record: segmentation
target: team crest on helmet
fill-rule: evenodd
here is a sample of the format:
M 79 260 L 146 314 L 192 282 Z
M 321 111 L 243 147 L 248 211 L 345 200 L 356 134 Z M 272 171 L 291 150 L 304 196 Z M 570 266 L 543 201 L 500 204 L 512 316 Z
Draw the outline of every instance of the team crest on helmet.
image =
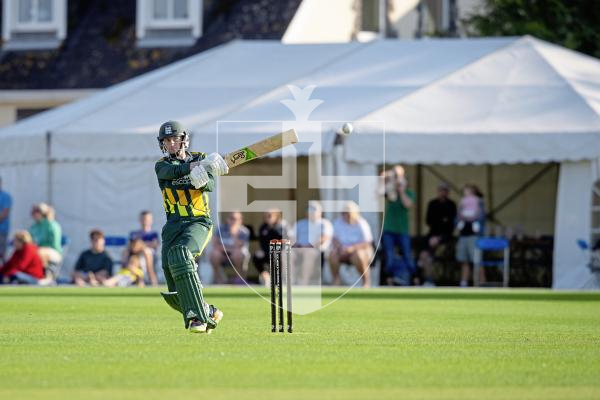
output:
M 174 132 L 172 132 L 172 127 L 169 125 L 168 124 L 165 128 L 165 133 L 166 135 L 170 135 Z

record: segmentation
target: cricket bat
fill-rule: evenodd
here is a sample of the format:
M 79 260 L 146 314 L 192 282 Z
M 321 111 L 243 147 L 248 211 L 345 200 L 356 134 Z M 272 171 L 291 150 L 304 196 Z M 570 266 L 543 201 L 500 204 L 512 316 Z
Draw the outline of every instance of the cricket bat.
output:
M 226 154 L 222 156 L 230 169 L 250 161 L 264 156 L 269 153 L 276 151 L 290 144 L 294 144 L 299 142 L 298 136 L 295 129 L 290 129 L 272 136 L 242 148 Z

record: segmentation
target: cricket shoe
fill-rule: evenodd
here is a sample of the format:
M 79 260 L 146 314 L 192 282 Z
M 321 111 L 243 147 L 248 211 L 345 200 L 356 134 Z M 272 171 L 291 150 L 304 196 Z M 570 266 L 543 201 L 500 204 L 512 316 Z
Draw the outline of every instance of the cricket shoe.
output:
M 212 320 L 214 321 L 216 328 L 216 326 L 222 319 L 224 315 L 224 313 L 213 305 L 210 305 L 210 311 L 209 315 Z M 206 332 L 207 334 L 211 334 L 214 329 L 214 328 L 207 328 Z
M 206 333 L 207 331 L 207 324 L 195 319 L 190 322 L 189 329 L 190 333 Z

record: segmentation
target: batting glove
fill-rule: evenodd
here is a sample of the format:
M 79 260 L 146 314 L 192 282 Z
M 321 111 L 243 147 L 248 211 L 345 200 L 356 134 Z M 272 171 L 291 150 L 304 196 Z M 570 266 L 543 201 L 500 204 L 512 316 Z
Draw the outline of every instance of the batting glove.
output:
M 209 171 L 214 175 L 218 175 L 220 176 L 225 175 L 229 172 L 229 168 L 227 164 L 220 154 L 216 153 L 210 153 L 206 158 L 201 161 L 201 165 L 202 165 Z
M 190 175 L 190 180 L 193 186 L 197 189 L 199 189 L 204 186 L 209 182 L 209 176 L 204 166 L 198 165 L 191 170 Z

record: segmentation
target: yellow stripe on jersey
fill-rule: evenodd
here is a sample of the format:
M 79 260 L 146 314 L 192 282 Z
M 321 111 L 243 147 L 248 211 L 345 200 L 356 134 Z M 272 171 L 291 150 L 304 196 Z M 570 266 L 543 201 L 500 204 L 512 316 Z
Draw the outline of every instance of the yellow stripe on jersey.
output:
M 162 191 L 163 198 L 164 200 L 164 205 L 165 211 L 169 214 L 174 212 L 174 203 L 170 201 L 165 191 L 169 189 L 166 189 Z
M 177 202 L 171 189 L 170 188 L 166 188 L 165 190 L 167 197 L 168 200 L 170 204 L 175 205 Z
M 188 204 L 188 200 L 186 194 L 184 190 L 178 190 L 180 189 L 176 190 L 178 198 L 178 203 L 182 205 L 183 206 L 187 206 Z
M 189 191 L 192 202 L 191 206 L 192 204 L 191 210 L 194 216 L 200 216 L 207 215 L 209 212 L 207 207 L 208 203 L 203 194 L 200 190 L 191 190 Z

